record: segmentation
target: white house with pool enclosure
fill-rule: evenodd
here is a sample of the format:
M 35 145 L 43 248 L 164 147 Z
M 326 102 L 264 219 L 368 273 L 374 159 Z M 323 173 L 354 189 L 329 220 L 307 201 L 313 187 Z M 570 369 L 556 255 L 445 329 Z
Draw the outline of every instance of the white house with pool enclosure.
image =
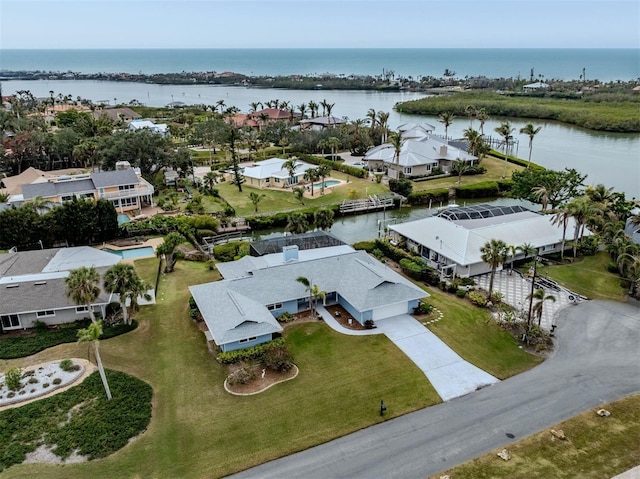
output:
M 218 268 L 225 280 L 188 287 L 209 330 L 209 339 L 214 341 L 223 352 L 245 348 L 269 341 L 283 331 L 276 318 L 286 312 L 294 314 L 309 309 L 309 294 L 304 285 L 295 279 L 303 276 L 325 293 L 324 304 L 339 304 L 357 321 L 363 325 L 368 319 L 374 321 L 413 312 L 420 299 L 429 295 L 424 291 L 363 251 L 357 251 L 347 245 L 301 250 L 294 245 L 283 248 L 283 253 L 275 253 L 258 257 L 246 256 L 237 261 L 219 264 Z

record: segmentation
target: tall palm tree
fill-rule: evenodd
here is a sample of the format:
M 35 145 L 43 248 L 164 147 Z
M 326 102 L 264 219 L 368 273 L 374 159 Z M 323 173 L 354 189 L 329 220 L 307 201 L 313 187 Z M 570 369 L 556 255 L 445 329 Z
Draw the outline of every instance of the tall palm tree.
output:
M 451 170 L 456 172 L 458 175 L 458 180 L 457 185 L 461 184 L 462 180 L 462 176 L 465 172 L 469 171 L 470 167 L 469 163 L 462 160 L 458 158 L 458 159 L 454 160 Z
M 303 102 L 299 105 L 297 107 L 301 115 L 301 119 L 305 119 L 305 115 L 307 110 L 307 104 Z
M 259 202 L 267 195 L 263 194 L 259 194 L 255 192 L 250 192 L 249 194 L 249 198 L 254 207 L 255 212 L 257 213 L 258 212 L 258 208 Z
M 442 112 L 439 116 L 439 122 L 441 122 L 445 127 L 445 141 L 448 146 L 448 128 L 453 122 L 453 118 L 454 120 L 455 116 L 452 112 L 444 111 L 446 112 Z
M 397 165 L 399 164 L 399 159 L 404 141 L 401 134 L 398 132 L 392 132 L 389 138 L 390 142 L 394 149 L 393 163 Z
M 318 103 L 317 103 L 314 101 L 310 101 L 308 104 L 309 109 L 311 113 L 311 118 L 315 118 L 317 115 L 317 114 L 319 107 Z
M 387 141 L 387 136 L 389 131 L 388 126 L 388 121 L 391 113 L 387 112 L 379 111 L 377 114 L 377 118 L 378 126 L 380 127 L 382 136 L 381 138 L 381 142 L 384 143 Z
M 66 290 L 65 295 L 78 305 L 86 305 L 92 323 L 95 323 L 96 321 L 92 306 L 100 294 L 100 275 L 94 266 L 84 268 L 84 266 L 70 271 L 69 276 L 65 277 Z
M 324 194 L 325 186 L 325 178 L 330 175 L 332 170 L 329 166 L 325 164 L 322 164 L 317 167 L 316 168 L 317 173 L 319 176 L 321 180 L 321 192 L 322 196 Z
M 600 215 L 602 211 L 585 195 L 575 198 L 569 203 L 566 206 L 571 216 L 574 220 L 575 224 L 573 243 L 573 257 L 576 258 L 578 244 L 581 244 L 587 222 Z
M 481 141 L 482 143 L 482 138 L 479 132 L 471 128 L 463 130 L 463 137 L 467 143 L 467 150 L 470 154 L 474 156 L 478 156 L 478 152 Z
M 509 121 L 504 121 L 500 125 L 493 130 L 497 133 L 503 138 L 503 143 L 505 147 L 505 151 L 504 168 L 502 176 L 503 180 L 506 176 L 506 171 L 508 160 L 510 142 L 512 138 L 512 134 L 515 129 L 511 125 Z
M 507 246 L 505 242 L 501 240 L 493 239 L 480 248 L 481 256 L 482 261 L 488 264 L 491 268 L 491 272 L 488 297 L 491 297 L 493 289 L 494 280 L 496 269 L 506 261 L 507 257 Z
M 489 117 L 486 112 L 485 108 L 480 108 L 476 113 L 476 117 L 478 120 L 480 124 L 480 133 L 483 137 L 484 135 L 484 130 L 483 130 L 485 122 L 487 121 Z
M 335 105 L 335 103 L 326 103 L 326 108 L 328 120 L 328 125 L 331 126 L 332 118 L 332 111 Z
M 224 99 L 221 99 L 216 102 L 217 107 L 221 108 L 220 109 L 220 114 L 222 115 L 224 110 L 224 106 L 226 106 Z
M 563 232 L 561 250 L 561 260 L 564 260 L 564 255 L 566 239 L 566 233 L 568 226 L 569 219 L 571 218 L 571 212 L 566 206 L 562 206 L 557 208 L 552 220 L 552 225 L 562 225 Z
M 326 138 L 326 144 L 331 150 L 332 160 L 335 160 L 336 153 L 338 149 L 339 149 L 341 145 L 341 141 L 340 138 L 333 136 Z
M 547 294 L 544 288 L 539 288 L 531 295 L 533 299 L 537 300 L 536 304 L 533 307 L 533 313 L 537 319 L 538 328 L 540 327 L 543 311 L 543 306 L 545 301 L 550 301 L 555 302 L 557 298 L 553 295 Z
M 250 113 L 254 113 L 258 111 L 259 108 L 262 108 L 262 103 L 260 102 L 252 102 L 248 105 L 250 105 Z
M 520 129 L 520 134 L 526 134 L 529 138 L 529 154 L 527 168 L 529 168 L 531 163 L 532 147 L 533 142 L 534 138 L 540 131 L 542 127 L 541 126 L 536 128 L 532 123 L 529 123 Z
M 314 196 L 314 182 L 318 180 L 319 178 L 318 169 L 316 168 L 309 168 L 305 171 L 304 176 L 304 180 L 309 181 L 311 184 L 311 196 Z
M 477 110 L 474 105 L 469 105 L 464 109 L 467 114 L 469 118 L 470 124 L 469 123 L 469 128 L 473 128 L 473 119 L 477 114 Z
M 531 327 L 532 314 L 533 310 L 533 297 L 535 290 L 535 285 L 537 270 L 537 256 L 538 250 L 531 243 L 525 243 L 516 247 L 517 250 L 523 252 L 525 258 L 532 257 L 534 258 L 534 262 L 533 275 L 531 285 L 531 291 L 529 297 L 529 302 L 527 320 L 527 328 L 525 334 L 525 338 L 527 338 Z
M 98 321 L 90 324 L 86 329 L 82 329 L 78 331 L 78 342 L 91 342 L 94 348 L 94 352 L 99 372 L 108 400 L 112 400 L 112 395 L 109 387 L 104 369 L 102 363 L 99 351 L 99 338 L 102 334 L 102 321 Z
M 548 189 L 544 186 L 540 186 L 532 188 L 532 193 L 535 198 L 541 203 L 543 212 L 547 209 L 550 199 Z
M 105 274 L 103 282 L 104 287 L 107 292 L 118 294 L 121 307 L 123 314 L 123 320 L 125 324 L 130 324 L 131 320 L 128 313 L 127 302 L 129 302 L 132 310 L 136 310 L 138 303 L 138 298 L 141 296 L 148 300 L 152 298 L 147 292 L 150 288 L 138 275 L 133 265 L 126 263 L 118 263 L 110 268 Z
M 367 113 L 366 116 L 369 120 L 369 125 L 372 130 L 375 128 L 376 124 L 376 116 L 377 114 L 375 110 L 376 109 L 370 108 Z
M 323 302 L 326 297 L 326 292 L 320 290 L 319 285 L 313 284 L 310 280 L 303 276 L 296 277 L 296 281 L 300 283 L 305 287 L 305 292 L 309 293 L 309 305 L 312 318 L 315 316 L 315 307 L 317 298 L 322 298 Z

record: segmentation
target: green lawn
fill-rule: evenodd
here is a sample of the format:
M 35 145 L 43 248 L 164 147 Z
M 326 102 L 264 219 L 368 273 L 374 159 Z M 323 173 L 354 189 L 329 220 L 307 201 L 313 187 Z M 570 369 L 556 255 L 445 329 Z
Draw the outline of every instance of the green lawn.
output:
M 548 478 L 567 479 L 579 478 L 584 479 L 608 478 L 638 466 L 640 427 L 640 396 L 636 395 L 602 406 L 611 412 L 611 417 L 599 418 L 593 409 L 532 436 L 507 446 L 512 458 L 508 461 L 504 461 L 496 456 L 499 450 L 494 451 L 448 471 L 437 474 L 430 479 L 437 479 L 446 474 L 455 479 L 507 478 L 512 479 L 544 479 Z M 562 429 L 567 437 L 566 441 L 551 441 L 550 429 Z
M 486 181 L 494 181 L 501 180 L 504 171 L 505 161 L 492 156 L 486 156 L 481 160 L 481 165 L 487 169 L 486 174 L 478 175 L 463 176 L 461 185 L 464 186 Z M 420 191 L 444 188 L 448 188 L 458 186 L 458 176 L 451 176 L 432 180 L 417 182 L 413 182 L 413 191 Z M 511 163 L 507 163 L 506 168 L 506 178 L 511 180 L 512 172 L 523 170 L 523 167 Z
M 616 274 L 607 271 L 607 265 L 612 262 L 608 253 L 600 251 L 597 255 L 577 258 L 574 262 L 569 264 L 538 267 L 539 275 L 546 275 L 571 290 L 590 299 L 605 299 L 621 301 L 626 301 L 628 297 L 626 289 L 621 284 L 621 278 Z
M 330 173 L 332 178 L 350 182 L 331 188 L 326 188 L 323 196 L 319 188 L 314 188 L 314 198 L 304 198 L 304 205 L 295 197 L 291 189 L 273 190 L 261 189 L 251 186 L 248 182 L 243 185 L 243 191 L 239 192 L 237 187 L 227 182 L 217 185 L 220 195 L 235 208 L 238 217 L 255 215 L 255 209 L 249 198 L 249 192 L 255 192 L 266 196 L 260 200 L 258 213 L 267 212 L 274 213 L 280 211 L 285 211 L 311 207 L 319 207 L 328 205 L 339 204 L 344 200 L 350 198 L 351 191 L 355 191 L 356 198 L 364 198 L 368 195 L 389 193 L 387 186 L 365 179 L 360 179 L 334 170 Z
M 431 296 L 426 302 L 443 311 L 443 320 L 428 325 L 429 329 L 466 360 L 498 378 L 503 379 L 528 370 L 542 362 L 542 358 L 520 349 L 510 333 L 500 328 L 493 320 L 488 310 L 474 306 L 469 301 L 433 288 L 425 288 Z
M 124 371 L 149 383 L 154 389 L 152 420 L 148 430 L 129 445 L 104 460 L 66 466 L 34 464 L 15 466 L 2 473 L 0 477 L 95 478 L 122 478 L 126 477 L 183 478 L 218 477 L 321 443 L 379 422 L 379 402 L 382 398 L 388 406 L 387 419 L 435 404 L 441 401 L 424 376 L 401 351 L 383 336 L 354 337 L 337 334 L 322 323 L 308 323 L 289 327 L 285 333 L 300 370 L 298 378 L 274 387 L 257 396 L 239 397 L 228 395 L 223 388 L 226 371 L 207 350 L 204 336 L 188 318 L 187 308 L 188 286 L 217 279 L 219 274 L 208 271 L 204 264 L 179 261 L 175 273 L 162 276 L 156 306 L 142 308 L 137 316 L 140 326 L 131 333 L 101 342 L 101 353 L 105 367 Z M 86 357 L 87 345 L 68 344 L 54 347 L 28 358 L 0 362 L 1 371 L 13 365 L 21 366 L 67 357 Z M 135 262 L 145 279 L 150 280 L 157 265 L 157 259 L 146 259 Z

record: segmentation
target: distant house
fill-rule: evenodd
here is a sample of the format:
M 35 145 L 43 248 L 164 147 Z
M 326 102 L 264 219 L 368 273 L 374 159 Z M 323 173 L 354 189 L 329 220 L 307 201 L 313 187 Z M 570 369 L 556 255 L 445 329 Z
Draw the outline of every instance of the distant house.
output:
M 401 135 L 403 139 L 421 139 L 427 137 L 435 131 L 435 126 L 425 123 L 418 124 L 418 123 L 409 122 L 400 125 L 397 130 Z
M 65 280 L 69 275 L 70 270 L 84 266 L 89 267 L 94 266 L 101 275 L 109 268 L 121 260 L 120 256 L 86 246 L 68 248 L 60 248 L 0 254 L 0 319 L 2 332 L 33 327 L 35 322 L 39 321 L 49 325 L 54 325 L 72 322 L 89 316 L 87 305 L 77 305 L 70 299 L 66 297 L 66 285 Z M 101 289 L 99 296 L 91 306 L 94 312 L 106 317 L 106 305 L 115 300 L 112 294 Z
M 409 178 L 429 175 L 436 168 L 440 168 L 445 172 L 449 172 L 455 161 L 459 160 L 473 165 L 478 159 L 474 156 L 461 149 L 449 144 L 438 138 L 431 136 L 425 136 L 418 139 L 405 139 L 397 159 L 395 147 L 389 142 L 370 149 L 365 155 L 363 160 L 368 163 L 369 169 L 376 171 L 383 171 L 387 168 L 387 173 L 390 178 L 398 179 L 402 176 Z
M 133 131 L 137 131 L 147 129 L 153 132 L 161 135 L 165 137 L 169 135 L 168 127 L 167 124 L 156 124 L 148 120 L 144 120 L 138 119 L 139 120 L 134 120 L 129 123 L 128 128 Z
M 259 124 L 257 120 L 253 118 L 250 114 L 242 113 L 238 113 L 230 117 L 225 117 L 225 122 L 233 125 L 237 127 L 245 127 L 258 128 Z
M 503 240 L 507 245 L 519 246 L 529 242 L 540 256 L 561 251 L 563 238 L 562 226 L 552 224 L 554 216 L 538 214 L 519 205 L 501 206 L 480 204 L 475 206 L 448 208 L 437 215 L 423 219 L 389 226 L 391 236 L 395 242 L 406 242 L 407 247 L 423 258 L 433 267 L 447 274 L 455 274 L 461 277 L 468 277 L 490 272 L 490 266 L 482 261 L 480 248 L 493 239 Z M 575 223 L 571 219 L 565 235 L 565 239 L 573 238 Z M 524 257 L 521 252 L 513 258 L 520 259 Z
M 313 165 L 300 161 L 296 161 L 297 167 L 293 176 L 291 176 L 289 171 L 283 167 L 287 160 L 277 158 L 274 158 L 257 162 L 252 165 L 244 168 L 243 175 L 245 178 L 246 184 L 260 188 L 269 187 L 288 187 L 298 183 L 308 169 L 313 167 Z
M 274 108 L 267 108 L 251 113 L 250 117 L 256 120 L 260 124 L 264 124 L 276 121 L 283 120 L 293 120 L 300 117 L 300 113 L 295 112 L 291 111 Z
M 549 89 L 550 85 L 541 81 L 531 83 L 523 86 L 523 90 L 526 92 L 530 92 L 537 91 L 545 89 Z
M 133 120 L 137 120 L 141 118 L 141 115 L 137 113 L 130 108 L 126 107 L 119 107 L 115 108 L 105 108 L 93 111 L 93 115 L 95 119 L 105 116 L 116 122 L 120 121 L 129 122 Z
M 38 197 L 55 205 L 59 205 L 74 198 L 106 199 L 112 202 L 117 211 L 122 212 L 141 209 L 144 204 L 152 205 L 154 187 L 137 173 L 135 169 L 129 166 L 123 169 L 74 175 L 68 175 L 50 176 L 29 184 L 21 185 L 22 194 L 10 196 L 9 203 L 20 204 Z
M 325 304 L 339 304 L 357 321 L 363 324 L 368 320 L 375 321 L 412 312 L 421 298 L 428 296 L 425 292 L 363 251 L 356 251 L 346 245 L 300 251 L 296 246 L 288 246 L 280 253 L 258 257 L 248 256 L 234 262 L 218 264 L 219 270 L 225 280 L 189 287 L 192 295 L 209 330 L 209 337 L 224 351 L 240 349 L 269 341 L 283 331 L 276 318 L 285 312 L 296 313 L 309 309 L 309 296 L 305 287 L 295 279 L 304 276 L 326 293 Z
M 347 123 L 343 119 L 332 116 L 328 117 L 324 116 L 322 117 L 318 117 L 306 119 L 299 121 L 300 129 L 317 130 L 322 130 L 328 128 L 333 128 L 340 125 Z

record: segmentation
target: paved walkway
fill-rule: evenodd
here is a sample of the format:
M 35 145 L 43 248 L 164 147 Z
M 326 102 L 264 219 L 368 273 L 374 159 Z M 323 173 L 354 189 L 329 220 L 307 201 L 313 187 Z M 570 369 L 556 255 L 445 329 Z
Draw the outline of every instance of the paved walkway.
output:
M 498 382 L 498 379 L 473 365 L 465 361 L 436 336 L 419 322 L 409 315 L 404 315 L 377 321 L 375 329 L 367 330 L 351 330 L 342 326 L 324 307 L 318 307 L 317 311 L 331 328 L 344 334 L 358 335 L 384 334 L 400 349 L 421 369 L 441 397 L 445 401 L 468 394 L 482 387 Z
M 531 280 L 523 277 L 516 272 L 510 273 L 506 269 L 495 273 L 493 290 L 498 291 L 504 295 L 503 301 L 513 307 L 528 313 L 529 302 L 528 297 L 531 292 Z M 543 329 L 550 330 L 555 318 L 560 310 L 568 306 L 573 306 L 576 304 L 568 298 L 572 297 L 575 298 L 575 295 L 566 291 L 556 291 L 545 288 L 547 294 L 551 294 L 556 298 L 556 302 L 550 301 L 545 301 L 543 308 L 543 312 L 541 326 Z M 478 286 L 484 290 L 489 291 L 490 273 L 473 278 Z

